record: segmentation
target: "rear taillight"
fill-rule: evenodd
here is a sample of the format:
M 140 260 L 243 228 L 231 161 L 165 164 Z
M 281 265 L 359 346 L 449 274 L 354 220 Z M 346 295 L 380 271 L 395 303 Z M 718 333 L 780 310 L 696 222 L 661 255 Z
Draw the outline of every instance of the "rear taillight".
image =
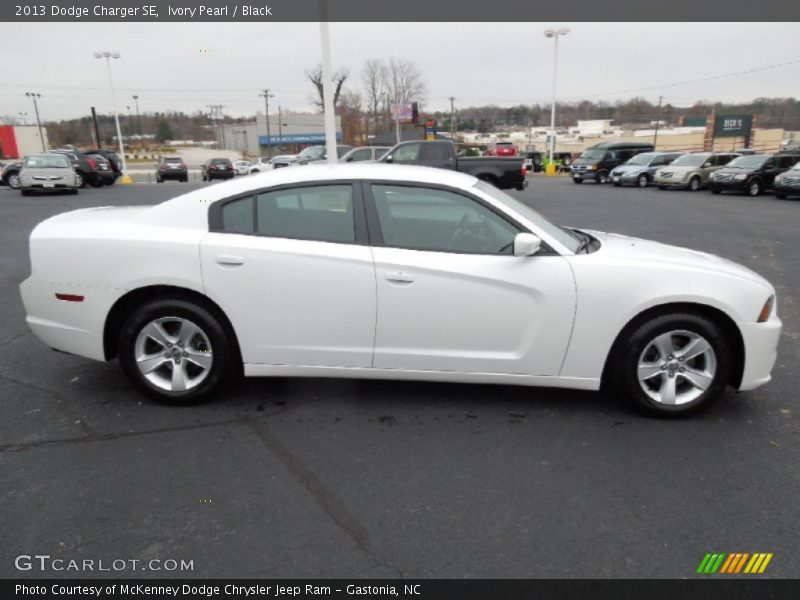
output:
M 95 159 L 91 158 L 87 158 L 87 161 L 89 165 L 92 170 L 97 170 L 97 163 Z

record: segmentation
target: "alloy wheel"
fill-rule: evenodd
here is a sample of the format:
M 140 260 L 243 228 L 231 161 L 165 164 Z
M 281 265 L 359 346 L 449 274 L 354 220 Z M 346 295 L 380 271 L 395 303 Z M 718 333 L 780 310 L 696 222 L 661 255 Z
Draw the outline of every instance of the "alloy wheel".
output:
M 191 390 L 201 384 L 211 372 L 214 358 L 208 335 L 197 325 L 191 321 L 182 317 L 171 316 L 155 319 L 143 327 L 136 338 L 134 353 L 136 365 L 142 375 L 153 385 L 166 391 L 179 392 Z
M 21 181 L 18 174 L 12 174 L 8 176 L 7 181 L 8 184 L 11 189 L 20 189 L 21 185 Z
M 637 368 L 637 377 L 642 390 L 656 403 L 668 405 L 682 405 L 693 401 L 705 392 L 713 382 L 717 369 L 717 359 L 711 344 L 699 334 L 685 330 L 674 330 L 659 335 L 648 343 L 640 356 Z

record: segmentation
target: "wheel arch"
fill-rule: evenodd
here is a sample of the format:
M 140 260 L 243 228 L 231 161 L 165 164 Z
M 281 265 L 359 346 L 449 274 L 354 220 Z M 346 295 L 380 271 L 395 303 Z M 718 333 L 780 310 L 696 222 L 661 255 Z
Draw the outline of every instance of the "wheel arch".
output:
M 241 350 L 236 332 L 227 316 L 220 306 L 207 296 L 195 290 L 177 286 L 165 285 L 150 285 L 131 290 L 119 298 L 112 306 L 106 318 L 103 335 L 103 346 L 105 359 L 110 360 L 116 357 L 118 352 L 117 341 L 125 321 L 131 312 L 137 306 L 148 300 L 161 297 L 172 297 L 194 302 L 206 309 L 216 316 L 231 338 L 240 363 L 241 361 Z
M 739 328 L 731 317 L 721 309 L 705 304 L 689 302 L 671 302 L 650 307 L 640 312 L 629 320 L 617 335 L 609 350 L 604 365 L 601 378 L 601 386 L 606 387 L 610 381 L 610 365 L 622 342 L 630 332 L 646 321 L 661 315 L 676 312 L 686 312 L 700 315 L 709 319 L 721 327 L 729 340 L 733 349 L 734 362 L 729 383 L 732 387 L 736 388 L 740 386 L 744 371 L 745 353 L 743 337 Z

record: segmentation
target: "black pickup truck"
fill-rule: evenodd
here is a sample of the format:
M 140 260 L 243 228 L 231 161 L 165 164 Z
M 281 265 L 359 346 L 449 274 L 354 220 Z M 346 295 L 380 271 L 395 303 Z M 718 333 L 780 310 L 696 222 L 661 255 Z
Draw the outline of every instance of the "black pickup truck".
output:
M 427 166 L 460 171 L 492 184 L 501 189 L 512 189 L 523 190 L 527 185 L 526 174 L 523 157 L 458 157 L 453 143 L 449 141 L 410 141 L 398 144 L 389 150 L 378 162 Z

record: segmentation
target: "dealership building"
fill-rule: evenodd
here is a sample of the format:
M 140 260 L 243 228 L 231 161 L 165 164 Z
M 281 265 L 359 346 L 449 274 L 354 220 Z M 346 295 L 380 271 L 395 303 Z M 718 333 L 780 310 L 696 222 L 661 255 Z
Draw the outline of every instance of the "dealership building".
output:
M 222 125 L 217 128 L 217 142 L 219 148 L 237 151 L 252 157 L 295 153 L 310 145 L 325 144 L 324 114 L 281 115 L 271 114 L 268 127 L 264 114 L 258 114 L 255 121 Z M 341 143 L 342 139 L 341 118 L 336 116 L 336 140 Z

